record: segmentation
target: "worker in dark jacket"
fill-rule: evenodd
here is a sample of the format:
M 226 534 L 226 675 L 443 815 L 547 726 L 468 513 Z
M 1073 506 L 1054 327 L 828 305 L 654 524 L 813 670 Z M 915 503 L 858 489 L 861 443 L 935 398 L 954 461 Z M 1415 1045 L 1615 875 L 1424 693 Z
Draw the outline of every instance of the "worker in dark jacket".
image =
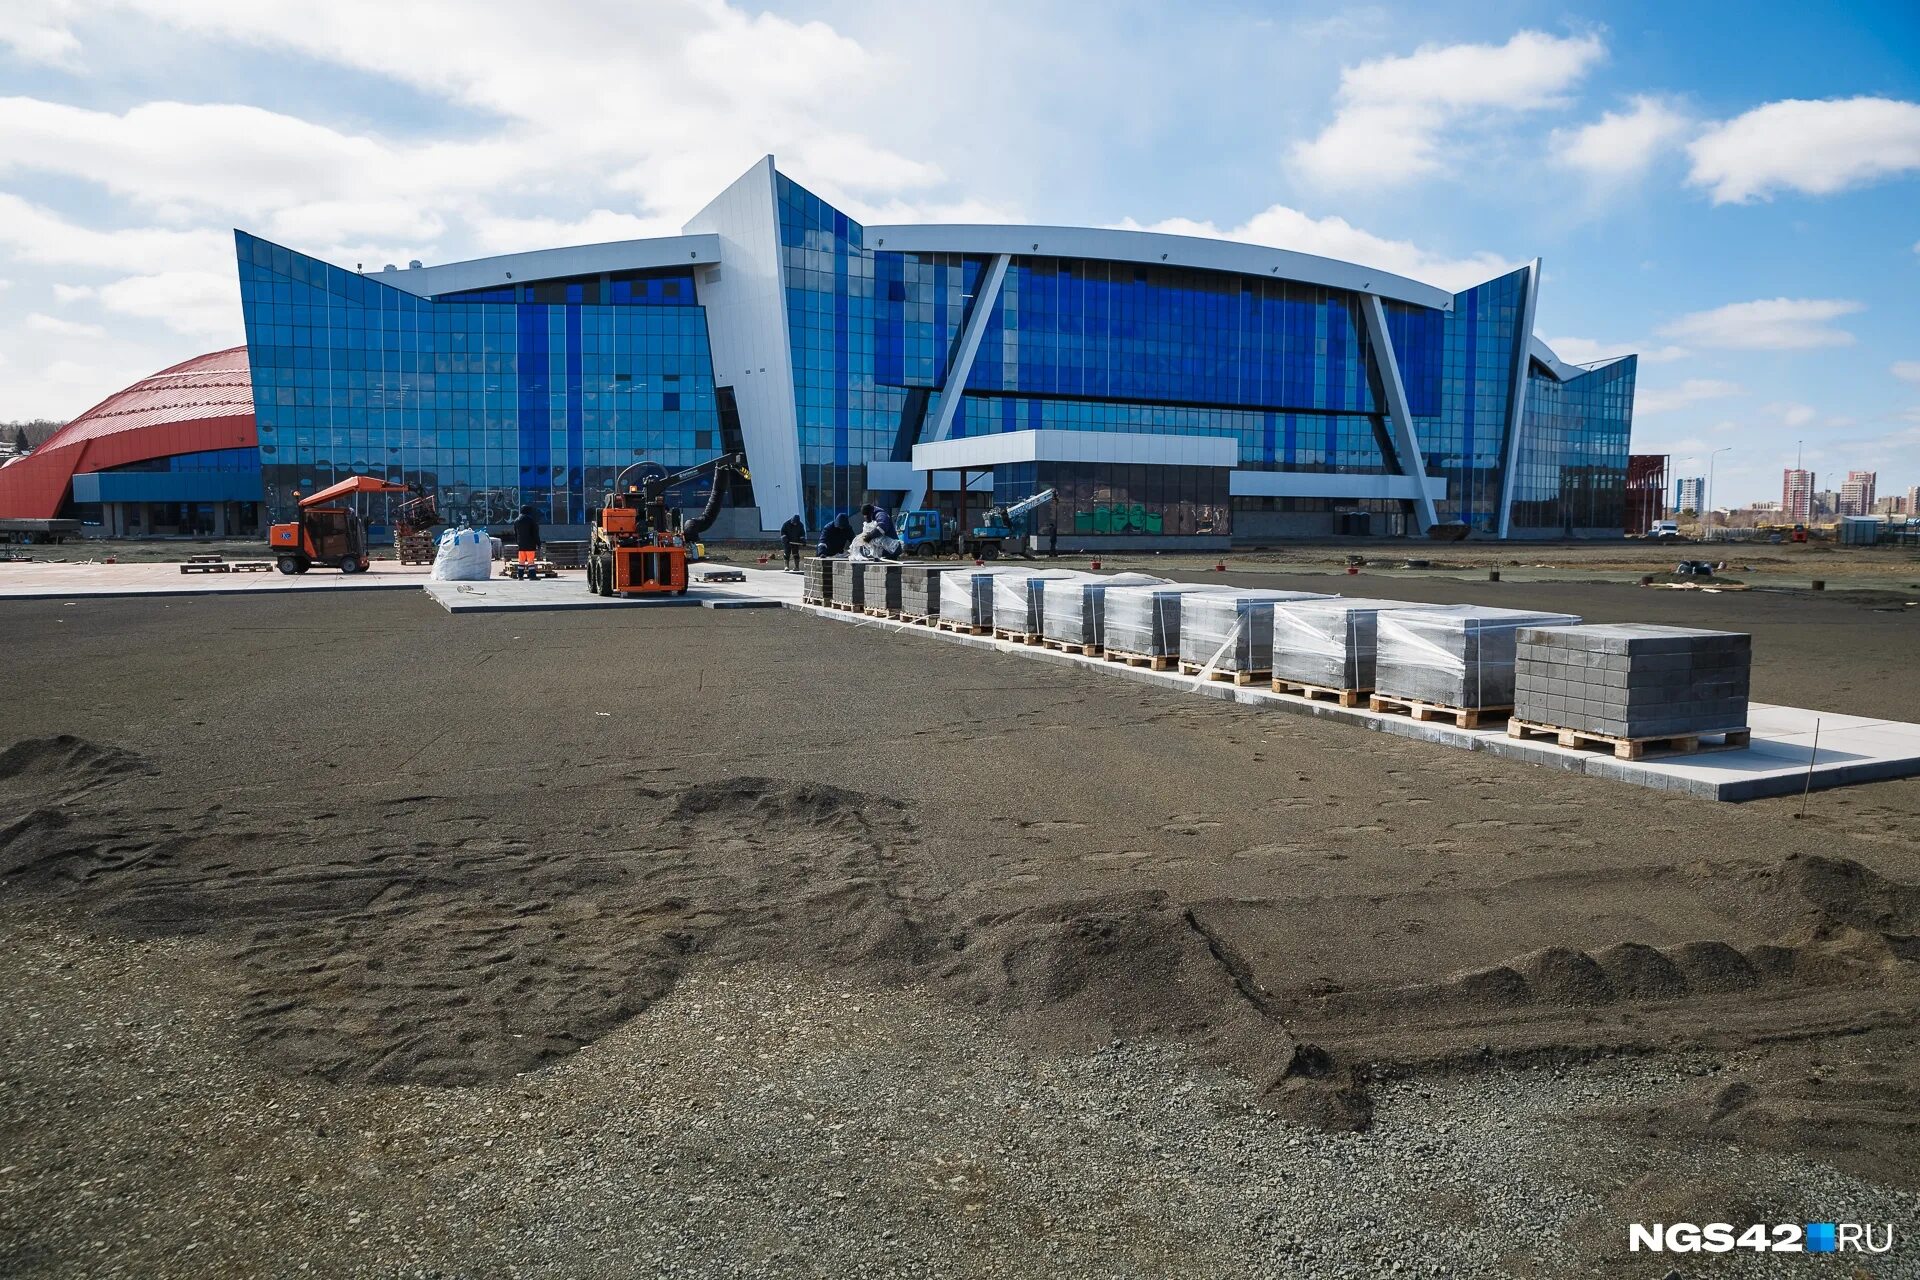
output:
M 846 514 L 841 514 L 824 530 L 816 552 L 822 557 L 831 557 L 843 554 L 854 539 L 855 533 Z
M 526 505 L 521 508 L 519 518 L 514 522 L 513 530 L 518 550 L 518 562 L 531 563 L 537 560 L 541 541 L 541 526 L 533 505 Z
M 800 514 L 796 514 L 781 526 L 780 532 L 785 554 L 785 566 L 788 571 L 799 571 L 806 531 L 805 523 Z

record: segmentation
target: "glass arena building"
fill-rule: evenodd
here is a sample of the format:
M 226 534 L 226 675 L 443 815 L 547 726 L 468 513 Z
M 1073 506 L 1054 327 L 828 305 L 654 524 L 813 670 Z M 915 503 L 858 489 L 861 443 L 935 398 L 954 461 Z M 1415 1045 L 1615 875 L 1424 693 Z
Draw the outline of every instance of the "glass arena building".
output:
M 674 470 L 743 447 L 753 475 L 715 536 L 762 536 L 799 511 L 811 529 L 863 503 L 955 510 L 964 485 L 972 511 L 1052 486 L 1057 502 L 1039 514 L 1065 547 L 1194 547 L 1332 533 L 1419 534 L 1438 522 L 1466 522 L 1479 536 L 1544 537 L 1620 534 L 1636 363 L 1630 356 L 1590 368 L 1566 365 L 1532 335 L 1539 262 L 1457 294 L 1364 266 L 1249 244 L 1121 230 L 995 225 L 861 226 L 782 174 L 767 156 L 671 237 L 519 253 L 474 261 L 360 273 L 236 232 L 265 515 L 281 519 L 301 494 L 357 472 L 422 484 L 450 519 L 499 525 L 528 502 L 553 526 L 579 526 L 622 468 L 647 460 Z

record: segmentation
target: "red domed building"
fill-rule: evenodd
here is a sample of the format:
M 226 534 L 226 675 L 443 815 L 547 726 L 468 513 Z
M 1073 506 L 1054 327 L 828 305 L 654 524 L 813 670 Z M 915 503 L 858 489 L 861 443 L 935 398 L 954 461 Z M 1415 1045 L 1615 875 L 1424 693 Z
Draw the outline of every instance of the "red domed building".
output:
M 93 533 L 107 536 L 172 534 L 251 535 L 263 531 L 263 489 L 247 348 L 237 347 L 196 357 L 158 372 L 110 396 L 65 425 L 36 450 L 0 468 L 0 527 L 24 532 L 50 521 L 78 519 Z

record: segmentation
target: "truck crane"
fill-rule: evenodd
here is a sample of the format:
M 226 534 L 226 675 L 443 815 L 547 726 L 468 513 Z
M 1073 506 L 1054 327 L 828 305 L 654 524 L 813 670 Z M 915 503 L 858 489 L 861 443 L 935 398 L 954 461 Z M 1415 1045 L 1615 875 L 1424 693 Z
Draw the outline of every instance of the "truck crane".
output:
M 295 520 L 270 526 L 269 543 L 281 574 L 304 574 L 317 563 L 333 566 L 348 574 L 363 572 L 369 568 L 364 521 L 350 498 L 361 493 L 422 493 L 418 485 L 398 483 L 367 475 L 355 475 L 302 498 L 296 493 L 298 508 Z M 402 511 L 434 521 L 431 499 L 423 495 L 405 504 Z M 350 499 L 344 506 L 334 503 L 339 498 Z
M 968 531 L 960 540 L 963 553 L 977 559 L 997 559 L 1006 543 L 1024 535 L 1024 524 L 1015 525 L 1029 513 L 1052 501 L 1055 495 L 1053 488 L 1047 488 L 1011 504 L 990 506 L 984 514 L 980 524 Z M 1030 559 L 1031 552 L 1023 549 L 1021 553 Z
M 750 479 L 744 454 L 730 452 L 672 474 L 652 463 L 637 463 L 622 470 L 592 518 L 587 565 L 588 589 L 601 596 L 624 595 L 684 594 L 687 589 L 687 552 L 718 516 L 731 474 Z M 711 471 L 713 484 L 702 512 L 683 524 L 678 510 L 667 507 L 666 493 L 676 485 Z M 629 484 L 625 477 L 637 467 L 643 474 Z

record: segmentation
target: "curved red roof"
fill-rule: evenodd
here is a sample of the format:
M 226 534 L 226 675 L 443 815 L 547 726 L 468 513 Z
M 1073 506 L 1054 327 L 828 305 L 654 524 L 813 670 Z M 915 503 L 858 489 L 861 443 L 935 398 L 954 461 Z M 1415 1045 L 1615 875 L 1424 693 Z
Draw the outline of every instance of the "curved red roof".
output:
M 31 454 L 0 469 L 0 518 L 51 518 L 59 514 L 75 473 L 96 471 L 165 456 L 211 450 L 257 446 L 251 379 L 245 346 L 201 355 L 160 371 L 104 399 L 66 425 Z

